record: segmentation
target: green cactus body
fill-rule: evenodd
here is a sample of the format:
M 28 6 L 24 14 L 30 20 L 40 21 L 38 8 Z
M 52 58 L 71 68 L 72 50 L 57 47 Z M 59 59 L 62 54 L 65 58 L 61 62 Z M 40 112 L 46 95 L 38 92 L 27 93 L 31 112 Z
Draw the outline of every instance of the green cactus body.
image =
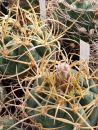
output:
M 19 74 L 28 72 L 28 69 L 31 73 L 34 64 L 35 64 L 44 57 L 42 56 L 46 56 L 49 54 L 54 50 L 57 49 L 57 42 L 54 42 L 55 40 L 54 36 L 52 34 L 51 29 L 49 29 L 48 25 L 42 23 L 38 16 L 33 8 L 33 6 L 31 10 L 25 9 L 25 7 L 22 8 L 21 6 L 22 2 L 24 2 L 25 1 L 21 0 L 19 10 L 17 15 L 17 10 L 15 7 L 16 10 L 10 10 L 13 11 L 8 13 L 10 14 L 6 16 L 2 16 L 0 23 L 2 25 L 2 29 L 0 35 L 1 40 L 0 43 L 0 72 L 1 70 L 2 74 L 9 75 L 16 75 L 17 72 Z M 12 14 L 16 16 L 16 14 L 18 18 L 13 18 L 13 17 L 9 15 L 13 15 Z M 24 7 L 28 2 L 25 0 L 26 4 L 25 2 Z M 29 2 L 36 2 L 35 0 L 33 1 L 30 0 Z M 30 9 L 32 7 L 28 8 Z M 31 12 L 32 9 L 32 14 Z M 53 39 L 53 43 L 52 41 Z
M 39 115 L 40 116 L 35 117 L 34 119 L 37 123 L 41 123 L 44 129 L 45 128 L 52 128 L 50 129 L 54 128 L 58 130 L 64 130 L 66 127 L 66 130 L 70 130 L 69 129 L 70 127 L 72 130 L 72 125 L 65 123 L 61 121 L 57 120 L 54 121 L 54 119 L 50 117 L 49 118 L 46 114 L 45 116 L 45 111 L 44 113 Z M 32 99 L 30 100 L 29 98 L 27 102 L 28 107 L 31 107 L 32 105 L 32 108 L 36 108 L 36 110 L 34 111 L 28 111 L 28 114 L 31 115 L 35 115 L 39 113 L 37 110 L 37 109 L 41 109 L 37 106 L 39 105 Z M 66 119 L 67 115 L 66 113 L 60 110 L 59 109 L 56 117 L 59 118 Z M 47 114 L 50 116 L 54 117 L 55 116 L 56 108 L 52 109 L 53 108 L 48 108 Z M 46 103 L 47 102 L 40 101 L 42 100 L 35 97 L 37 96 L 32 95 L 41 103 L 43 108 L 44 108 L 44 107 Z M 49 102 L 50 102 L 49 105 L 51 104 L 52 106 L 51 102 L 52 103 L 54 103 L 52 101 L 54 100 L 52 99 L 50 99 Z M 44 98 L 46 99 L 45 96 Z
M 93 126 L 97 124 L 98 122 L 98 106 L 94 106 L 93 109 L 92 113 L 89 118 L 91 126 L 92 125 Z
M 29 52 L 34 59 L 36 61 L 40 59 L 40 57 L 36 51 L 37 50 L 29 50 L 34 47 L 32 46 L 28 46 L 26 49 L 26 47 L 22 45 L 18 47 L 15 49 L 12 48 L 14 48 L 13 41 L 11 41 L 11 45 L 9 49 L 9 46 L 8 49 L 7 47 L 8 51 L 12 49 L 13 49 L 14 50 L 10 52 L 7 57 L 4 57 L 2 54 L 0 58 L 0 62 L 1 68 L 0 66 L 0 71 L 6 74 L 11 74 L 9 75 L 14 74 L 16 74 L 16 68 L 18 73 L 19 73 L 23 71 L 28 68 L 29 68 L 29 65 L 21 62 L 31 63 L 30 62 L 32 61 L 33 62 L 31 58 L 30 60 Z M 28 47 L 28 51 L 27 49 Z
M 49 54 L 54 50 L 58 48 L 54 47 L 54 45 L 58 44 L 56 42 L 52 42 L 51 41 L 55 38 L 51 35 L 53 34 L 50 35 L 47 29 L 46 31 L 46 28 L 42 28 L 41 32 L 40 33 L 39 31 L 37 35 L 39 36 L 34 36 L 33 41 L 32 39 L 32 44 L 35 46 L 38 46 L 38 47 L 36 49 L 37 53 L 42 57 L 45 55 Z M 44 45 L 41 47 L 39 47 L 38 45 Z M 51 43 L 50 45 L 49 43 L 50 41 Z
M 84 106 L 89 104 L 95 100 L 96 100 L 98 93 L 98 86 L 94 80 L 92 79 L 88 79 L 88 80 L 84 78 L 82 77 L 84 76 L 80 76 L 80 82 L 81 86 L 86 88 L 88 90 L 86 90 L 84 95 L 82 99 L 80 101 L 81 105 Z M 96 124 L 98 120 L 98 113 L 97 115 L 98 111 L 98 107 L 95 105 L 97 104 L 93 105 L 92 105 L 91 109 L 92 111 L 89 117 L 88 116 L 89 122 L 89 124 L 92 126 L 96 125 Z M 90 87 L 93 86 L 95 87 Z
M 79 82 L 81 89 L 83 89 L 85 88 L 86 90 L 82 97 L 81 96 L 81 100 L 75 99 L 73 98 L 79 96 L 79 92 L 75 92 L 70 96 L 74 96 L 73 97 L 69 104 L 69 102 L 64 101 L 63 105 L 60 106 L 57 111 L 57 105 L 56 103 L 58 99 L 57 99 L 54 97 L 50 96 L 46 93 L 44 91 L 45 90 L 50 92 L 50 88 L 51 86 L 48 81 L 48 83 L 43 83 L 44 79 L 44 77 L 39 79 L 34 83 L 33 88 L 30 92 L 32 94 L 32 98 L 31 96 L 28 97 L 27 102 L 27 106 L 33 109 L 27 110 L 28 115 L 33 115 L 39 114 L 33 118 L 37 123 L 41 123 L 44 129 L 45 128 L 50 128 L 50 129 L 54 128 L 58 130 L 72 130 L 76 127 L 70 123 L 76 124 L 74 123 L 80 124 L 79 128 L 82 129 L 81 127 L 87 127 L 87 125 L 93 126 L 96 125 L 96 124 L 98 120 L 98 116 L 97 111 L 98 113 L 98 108 L 97 106 L 95 107 L 90 115 L 91 116 L 87 116 L 87 111 L 85 110 L 85 106 L 89 104 L 95 100 L 97 95 L 92 89 L 88 89 L 94 84 L 94 81 L 90 82 L 86 80 L 83 79 L 86 79 L 82 77 L 76 78 Z M 38 86 L 40 88 L 42 85 L 44 89 L 43 91 L 44 92 L 37 92 L 36 90 Z M 73 75 L 77 76 L 78 71 L 76 71 L 72 70 Z M 74 110 L 73 107 L 74 105 L 77 109 Z M 73 104 L 73 106 L 71 105 L 70 104 Z M 88 84 L 86 83 L 87 81 L 88 83 Z M 81 117 L 79 115 L 80 113 Z M 62 118 L 63 120 L 63 121 L 61 120 Z M 92 108 L 94 107 L 93 105 Z M 69 110 L 66 109 L 68 108 Z M 60 109 L 61 108 L 63 109 Z
M 50 105 L 49 109 L 48 107 L 47 114 L 48 114 L 54 117 L 55 116 L 56 108 L 51 108 L 51 104 L 52 105 L 56 104 L 55 103 L 55 101 L 51 96 L 48 102 L 48 98 L 49 98 L 47 94 L 43 93 L 43 92 L 38 94 L 38 93 L 35 92 L 34 88 L 36 89 L 37 86 L 41 86 L 43 81 L 43 78 L 40 78 L 37 83 L 36 85 L 36 80 L 33 86 L 33 88 L 30 92 L 34 98 L 30 97 L 27 100 L 27 106 L 33 108 L 37 108 L 34 110 L 29 110 L 26 112 L 30 115 L 35 115 L 39 113 L 38 111 L 42 108 L 39 107 L 39 104 L 41 104 L 43 109 L 44 109 L 45 105 L 46 104 L 47 104 L 46 106 L 47 108 L 47 105 Z M 55 120 L 54 119 L 44 114 L 46 113 L 41 113 L 40 115 L 34 118 L 34 119 L 37 123 L 41 123 L 44 128 L 55 128 L 59 130 L 64 130 L 66 127 L 66 130 L 69 130 L 67 129 L 72 128 L 72 126 L 71 125 L 67 125 L 67 122 L 65 125 L 65 123 L 58 120 L 53 121 Z M 58 110 L 57 115 L 56 117 L 61 118 L 66 118 L 66 115 L 68 115 L 64 112 L 60 110 Z M 33 99 L 36 99 L 39 103 L 38 103 Z M 45 87 L 48 88 L 48 86 Z
M 14 121 L 11 117 L 7 116 L 3 116 L 5 117 L 0 117 L 0 130 L 6 130 L 12 126 L 12 124 L 13 126 L 15 122 Z M 12 128 L 11 130 L 16 130 L 16 128 Z
M 7 36 L 5 41 L 6 45 L 4 46 L 6 47 L 4 51 L 3 49 L 3 52 L 2 51 L 3 48 L 4 50 L 4 47 L 2 47 L 2 42 L 1 45 L 0 62 L 0 71 L 5 74 L 12 75 L 12 74 L 16 74 L 16 67 L 17 69 L 17 73 L 20 73 L 29 68 L 29 66 L 33 61 L 31 60 L 34 60 L 36 62 L 42 58 L 42 57 L 47 55 L 51 53 L 52 51 L 56 49 L 56 43 L 52 43 L 51 44 L 50 46 L 48 42 L 51 42 L 53 38 L 53 36 L 48 37 L 48 31 L 46 29 L 42 29 L 42 31 L 37 34 L 32 34 L 32 38 L 31 42 L 27 43 L 28 44 L 24 43 L 15 43 L 14 39 L 10 37 Z M 29 25 L 28 27 L 31 31 L 33 29 L 32 26 Z M 43 43 L 46 38 L 47 36 L 48 38 L 46 42 L 47 43 Z M 9 53 L 4 55 L 3 53 L 4 52 Z M 13 32 L 13 27 L 12 30 Z M 53 45 L 55 44 L 55 46 Z M 48 45 L 45 45 L 46 44 Z

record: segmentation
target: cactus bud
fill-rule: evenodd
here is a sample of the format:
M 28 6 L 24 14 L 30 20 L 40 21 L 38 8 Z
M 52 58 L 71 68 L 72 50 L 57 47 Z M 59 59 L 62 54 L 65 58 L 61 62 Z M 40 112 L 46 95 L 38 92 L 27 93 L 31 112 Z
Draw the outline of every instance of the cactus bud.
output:
M 68 81 L 70 78 L 70 72 L 71 68 L 70 70 L 70 65 L 69 65 L 65 63 L 60 63 L 62 64 L 58 64 L 56 67 L 56 74 L 57 82 L 58 80 L 60 84 L 64 84 L 64 83 L 68 82 Z

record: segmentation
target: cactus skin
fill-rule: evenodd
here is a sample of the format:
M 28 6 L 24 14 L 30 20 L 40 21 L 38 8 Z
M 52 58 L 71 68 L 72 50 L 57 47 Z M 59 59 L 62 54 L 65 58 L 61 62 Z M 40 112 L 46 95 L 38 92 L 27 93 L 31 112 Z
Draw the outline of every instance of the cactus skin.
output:
M 14 122 L 13 118 L 12 118 L 8 116 L 3 116 L 5 117 L 0 117 L 0 130 L 6 130 L 12 126 L 12 124 L 13 126 L 15 122 Z M 18 130 L 16 128 L 12 128 L 11 130 Z
M 44 77 L 38 80 L 36 85 L 36 80 L 33 87 L 31 91 L 30 92 L 34 98 L 33 98 L 29 96 L 27 100 L 27 106 L 31 108 L 37 108 L 34 110 L 27 110 L 27 114 L 32 116 L 37 114 L 41 114 L 33 118 L 36 122 L 41 123 L 44 128 L 54 128 L 58 130 L 72 130 L 76 127 L 75 126 L 70 124 L 71 123 L 66 123 L 62 121 L 58 120 L 61 119 L 62 119 L 76 123 L 74 122 L 76 122 L 80 124 L 80 129 L 82 129 L 81 126 L 85 127 L 88 125 L 85 123 L 87 123 L 91 126 L 97 125 L 96 124 L 98 120 L 98 107 L 96 106 L 88 118 L 84 108 L 81 107 L 89 104 L 95 100 L 97 96 L 97 93 L 94 91 L 97 90 L 97 86 L 96 86 L 92 89 L 86 89 L 91 86 L 93 85 L 91 84 L 95 84 L 94 80 L 91 79 L 91 82 L 88 78 L 88 81 L 85 78 L 80 78 L 84 76 L 80 76 L 79 78 L 76 78 L 78 83 L 79 80 L 79 84 L 81 88 L 82 89 L 86 88 L 85 94 L 80 98 L 82 99 L 78 101 L 78 99 L 74 100 L 74 97 L 71 102 L 69 103 L 65 101 L 63 103 L 59 109 L 55 117 L 55 115 L 57 108 L 57 100 L 59 99 L 50 95 L 49 97 L 45 92 L 44 94 L 44 90 L 45 90 L 49 92 L 50 91 L 51 91 L 49 86 L 52 86 L 48 83 L 50 82 L 42 84 L 44 80 Z M 71 107 L 70 103 L 77 106 L 79 107 L 78 110 L 74 111 L 72 109 L 72 105 Z M 36 89 L 38 87 L 40 88 L 42 85 L 43 84 L 43 87 L 45 89 L 41 92 L 37 92 Z M 71 93 L 71 96 L 75 96 L 76 97 L 81 94 L 79 93 L 74 91 L 72 95 Z M 81 119 L 79 117 L 77 114 L 77 112 L 84 118 L 86 122 L 85 122 Z M 70 118 L 69 116 L 66 112 L 61 110 L 60 108 L 62 108 L 62 109 L 67 111 L 71 116 Z M 70 108 L 72 110 L 66 110 L 66 108 Z M 74 121 L 72 121 L 71 117 L 72 117 Z M 75 72 L 75 77 L 76 75 L 77 72 Z M 58 119 L 56 120 L 56 118 L 60 118 Z M 54 117 L 55 119 L 55 121 L 54 122 Z M 74 73 L 74 71 L 71 72 Z M 37 99 L 38 103 L 36 101 Z M 73 103 L 74 101 L 75 103 L 75 104 Z M 41 105 L 41 106 L 39 105 L 40 103 Z M 89 83 L 88 85 L 87 82 Z M 81 84 L 82 83 L 84 84 Z
M 33 62 L 31 58 L 30 60 L 29 52 L 30 54 L 34 60 L 35 62 L 41 59 L 44 55 L 45 53 L 45 56 L 49 54 L 50 54 L 53 49 L 57 49 L 54 47 L 39 47 L 35 49 L 33 49 L 35 45 L 36 46 L 41 45 L 41 43 L 39 44 L 38 42 L 34 42 L 34 41 L 33 39 L 31 45 L 25 45 L 27 46 L 20 45 L 17 48 L 7 55 L 8 56 L 13 57 L 11 58 L 7 58 L 1 54 L 0 55 L 0 70 L 1 72 L 9 75 L 14 74 L 16 74 L 16 66 L 17 68 L 18 73 L 19 73 L 27 69 L 28 67 L 29 69 L 29 65 L 21 63 L 18 62 L 24 62 L 29 63 Z M 10 45 L 11 43 L 10 47 L 11 48 L 7 47 L 8 52 L 9 51 L 14 48 L 14 46 L 15 42 L 14 44 L 12 39 L 10 42 Z M 8 39 L 8 43 L 7 42 L 6 47 L 7 45 L 8 44 L 9 47 L 9 41 Z M 11 61 L 11 59 L 14 60 L 18 60 L 15 62 L 16 61 Z M 28 53 L 25 53 L 26 52 Z
M 51 44 L 50 46 L 48 42 L 52 41 L 55 38 L 51 35 L 50 37 L 50 33 L 47 27 L 43 28 L 39 27 L 43 25 L 38 25 L 37 28 L 31 23 L 27 23 L 26 27 L 27 25 L 26 31 L 28 32 L 32 32 L 33 29 L 36 32 L 31 34 L 27 37 L 25 42 L 25 38 L 22 39 L 21 37 L 25 37 L 20 35 L 24 35 L 21 29 L 22 24 L 21 26 L 21 21 L 15 21 L 14 19 L 9 18 L 8 21 L 8 25 L 6 31 L 7 34 L 5 36 L 1 35 L 1 37 L 4 41 L 4 43 L 0 42 L 0 72 L 1 70 L 2 74 L 9 75 L 16 75 L 16 73 L 21 73 L 27 69 L 31 70 L 39 59 L 40 61 L 42 57 L 45 56 L 49 54 L 54 50 L 56 49 L 56 42 Z M 14 23 L 17 30 L 15 30 L 15 28 L 10 26 L 10 19 L 13 21 L 13 25 Z M 20 22 L 20 28 L 16 26 L 16 23 L 19 22 Z M 6 23 L 6 20 L 4 21 L 1 21 L 1 25 L 4 22 Z M 15 35 L 15 39 L 13 35 L 13 33 Z M 47 45 L 46 46 L 44 42 L 46 42 Z M 47 38 L 47 41 L 44 40 Z M 55 46 L 52 45 L 55 44 Z M 20 12 L 23 13 L 25 12 Z M 48 36 L 49 34 L 49 38 Z M 28 12 L 29 14 L 29 11 Z M 17 32 L 19 33 L 16 33 Z M 31 40 L 28 40 L 29 39 Z
M 11 58 L 14 60 L 18 60 L 15 62 L 10 60 L 10 58 L 8 59 L 7 60 L 5 56 L 4 58 L 1 54 L 0 61 L 0 66 L 1 64 L 0 71 L 3 73 L 12 75 L 10 74 L 16 74 L 16 66 L 17 68 L 17 72 L 19 73 L 23 71 L 29 67 L 28 65 L 22 63 L 18 63 L 18 61 L 28 62 L 26 63 L 31 62 L 31 60 L 28 56 L 28 53 L 24 55 L 23 55 L 27 50 L 26 47 L 22 46 L 20 47 L 19 48 L 14 50 L 10 53 L 8 55 L 12 57 L 18 57 L 16 58 Z M 30 52 L 32 55 L 35 61 L 38 61 L 36 60 L 40 59 L 40 57 L 36 51 L 35 49 L 34 51 L 30 51 Z M 14 47 L 13 42 L 12 40 L 12 44 L 10 49 L 13 48 Z M 29 48 L 31 48 L 31 46 L 29 46 L 30 47 L 27 47 L 29 51 Z M 9 51 L 9 48 L 7 48 L 8 49 Z M 21 56 L 22 55 L 24 56 Z

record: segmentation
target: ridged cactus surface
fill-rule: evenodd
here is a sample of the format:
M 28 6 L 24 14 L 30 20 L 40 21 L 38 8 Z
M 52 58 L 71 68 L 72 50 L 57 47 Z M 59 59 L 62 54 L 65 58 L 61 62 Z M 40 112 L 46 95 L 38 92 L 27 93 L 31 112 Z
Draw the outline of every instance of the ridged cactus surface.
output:
M 58 130 L 67 130 L 80 129 L 87 130 L 85 129 L 93 130 L 93 128 L 96 124 L 98 120 L 98 113 L 97 115 L 98 109 L 97 105 L 98 103 L 98 87 L 92 78 L 87 80 L 86 76 L 79 71 L 75 71 L 72 69 L 67 69 L 71 66 L 65 63 L 62 64 L 57 66 L 57 73 L 55 76 L 53 72 L 49 72 L 41 78 L 36 81 L 32 87 L 32 90 L 30 91 L 30 95 L 27 100 L 27 105 L 29 108 L 27 111 L 28 115 L 32 115 L 32 117 L 36 122 L 41 123 L 44 128 L 49 129 L 50 127 L 50 129 L 54 128 Z M 61 80 L 61 76 L 63 76 L 62 78 Z

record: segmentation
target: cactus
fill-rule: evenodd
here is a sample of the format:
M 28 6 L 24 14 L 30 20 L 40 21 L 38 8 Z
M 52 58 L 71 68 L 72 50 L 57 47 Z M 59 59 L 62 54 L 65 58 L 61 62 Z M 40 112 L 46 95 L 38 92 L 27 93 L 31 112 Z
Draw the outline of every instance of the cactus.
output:
M 54 72 L 48 72 L 48 78 L 46 72 L 45 73 L 42 77 L 42 78 L 37 79 L 33 85 L 32 89 L 29 93 L 29 95 L 27 99 L 27 104 L 28 108 L 26 112 L 27 112 L 28 115 L 32 116 L 32 119 L 36 121 L 34 122 L 41 123 L 44 129 L 51 129 L 53 128 L 59 130 L 67 130 L 80 129 L 87 130 L 85 129 L 93 130 L 93 125 L 94 127 L 97 123 L 98 119 L 98 113 L 97 115 L 98 110 L 97 106 L 98 102 L 98 98 L 97 94 L 98 94 L 97 87 L 98 87 L 94 81 L 93 78 L 89 79 L 90 78 L 87 79 L 84 74 L 83 74 L 79 71 L 73 71 L 73 69 L 72 68 L 68 69 L 68 73 L 66 72 L 68 65 L 67 66 L 66 63 L 64 63 L 56 67 L 57 71 L 57 74 L 54 74 Z M 57 81 L 60 76 L 59 80 L 63 80 L 67 82 L 63 82 Z M 67 78 L 68 74 L 69 72 L 70 78 Z M 66 69 L 61 70 L 62 68 Z M 58 78 L 58 73 L 59 75 L 59 77 Z M 65 64 L 65 66 L 64 68 L 64 64 Z M 63 78 L 62 76 L 63 73 Z
M 11 101 L 16 101 L 15 107 L 21 107 L 20 113 L 23 113 L 19 117 L 20 121 L 16 122 L 14 119 L 9 116 L 5 116 L 0 118 L 0 130 L 16 130 L 18 126 L 20 127 L 21 123 L 26 123 L 26 126 L 31 126 L 33 129 L 32 123 L 37 124 L 41 124 L 42 129 L 51 130 L 53 129 L 58 130 L 87 130 L 85 129 L 93 130 L 97 128 L 98 118 L 98 86 L 97 82 L 98 78 L 94 77 L 89 72 L 89 76 L 78 67 L 80 64 L 76 62 L 68 64 L 66 59 L 59 48 L 59 44 L 58 40 L 64 34 L 62 33 L 57 37 L 58 31 L 52 29 L 58 25 L 58 23 L 49 27 L 45 21 L 41 22 L 39 16 L 35 13 L 33 6 L 30 11 L 27 6 L 20 7 L 21 5 L 10 9 L 8 15 L 2 16 L 0 18 L 0 25 L 2 25 L 0 35 L 0 71 L 1 75 L 8 75 L 8 78 L 24 74 L 27 80 L 31 78 L 30 84 L 28 80 L 26 83 L 24 83 L 28 86 L 23 88 L 24 92 L 24 97 L 20 98 L 16 97 L 12 89 L 11 96 L 16 99 L 11 99 Z M 66 9 L 62 2 L 59 2 L 59 8 L 63 8 L 62 9 L 68 17 L 64 23 L 69 29 L 66 33 L 64 37 L 68 40 L 68 39 L 79 43 L 79 39 L 85 39 L 84 35 L 91 29 L 96 27 L 91 20 L 95 18 L 95 10 L 92 10 L 92 5 L 88 3 L 72 0 L 64 0 L 68 5 Z M 22 78 L 15 81 L 22 87 L 24 80 L 22 76 Z M 2 88 L 0 91 L 0 98 L 4 97 L 3 90 Z M 88 35 L 86 40 L 88 41 L 90 35 Z M 18 99 L 21 104 L 17 104 Z M 57 19 L 61 20 L 60 15 Z M 56 37 L 52 35 L 56 33 Z M 73 37 L 73 33 L 76 32 Z M 21 0 L 20 2 L 25 2 Z M 60 55 L 58 54 L 60 50 Z M 4 100 L 0 99 L 2 102 Z M 29 78 L 26 76 L 30 76 Z
M 5 117 L 0 117 L 0 130 L 6 130 L 12 126 L 13 124 L 14 126 L 14 122 L 12 117 L 8 116 L 3 116 Z M 18 130 L 16 128 L 12 128 L 11 130 Z
M 26 11 L 26 10 L 19 7 L 19 10 L 18 15 L 17 12 L 17 7 L 14 15 L 17 15 L 16 18 L 16 19 L 8 15 L 3 17 L 1 20 L 0 24 L 2 24 L 2 30 L 0 36 L 2 40 L 1 39 L 0 46 L 0 71 L 5 75 L 16 75 L 16 73 L 19 74 L 24 74 L 29 71 L 34 67 L 36 68 L 36 62 L 37 62 L 42 59 L 44 55 L 45 56 L 49 54 L 58 47 L 57 42 L 52 42 L 55 38 L 51 33 L 51 28 L 50 30 L 47 26 L 49 25 L 42 25 L 41 21 L 36 17 L 38 17 L 35 12 L 32 6 L 32 14 L 30 11 Z M 25 16 L 23 15 L 25 12 Z M 26 24 L 25 26 L 25 22 L 26 20 Z M 13 13 L 13 10 L 12 11 Z
M 87 42 L 91 43 L 90 38 L 91 35 L 93 38 L 93 35 L 96 31 L 97 33 L 97 26 L 96 22 L 97 14 L 96 9 L 98 5 L 98 3 L 94 5 L 94 3 L 93 2 L 88 0 L 86 1 L 82 0 L 84 1 L 78 0 L 79 1 L 75 0 L 60 0 L 62 1 L 58 1 L 58 5 L 57 3 L 55 3 L 55 7 L 54 5 L 52 16 L 54 13 L 54 18 L 59 20 L 62 23 L 68 28 L 68 30 L 64 35 L 65 40 L 66 44 L 69 43 L 69 44 L 73 43 L 78 44 L 80 43 L 80 39 L 85 40 L 83 41 Z M 51 14 L 50 15 L 51 17 Z

